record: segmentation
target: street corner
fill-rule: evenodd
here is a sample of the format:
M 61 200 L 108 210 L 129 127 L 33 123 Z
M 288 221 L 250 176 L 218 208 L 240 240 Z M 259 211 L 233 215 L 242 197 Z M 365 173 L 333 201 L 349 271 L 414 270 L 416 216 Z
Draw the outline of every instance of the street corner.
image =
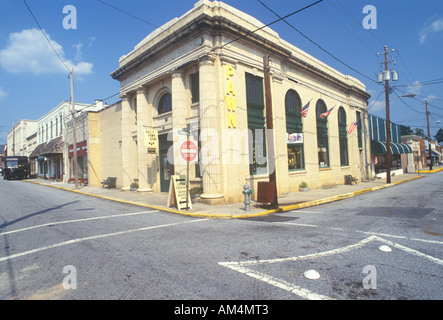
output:
M 228 262 L 219 262 L 220 265 L 247 276 L 289 292 L 301 299 L 316 300 L 389 300 L 428 299 L 432 297 L 443 297 L 439 288 L 433 279 L 441 273 L 443 260 L 426 254 L 411 247 L 387 240 L 382 237 L 372 235 L 362 240 L 348 245 L 319 252 L 309 253 L 304 250 L 298 249 L 300 255 L 284 258 L 272 258 L 268 259 Z M 405 277 L 404 270 L 414 270 L 417 264 L 422 266 L 431 277 L 426 277 L 418 273 L 411 277 Z M 414 297 L 407 295 L 414 290 Z M 416 283 L 422 283 L 418 290 Z

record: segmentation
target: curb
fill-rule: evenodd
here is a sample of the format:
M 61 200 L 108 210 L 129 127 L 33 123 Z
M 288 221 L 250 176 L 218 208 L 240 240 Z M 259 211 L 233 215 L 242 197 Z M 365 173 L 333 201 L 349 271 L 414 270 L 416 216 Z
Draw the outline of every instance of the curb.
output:
M 348 193 L 326 198 L 304 202 L 299 204 L 281 207 L 265 211 L 259 213 L 238 215 L 220 214 L 190 213 L 176 210 L 164 207 L 161 207 L 113 198 L 80 191 L 57 186 L 51 185 L 29 180 L 23 180 L 23 181 L 49 187 L 80 194 L 111 201 L 149 208 L 192 217 L 212 219 L 238 219 L 256 217 L 264 216 L 275 213 L 283 212 L 316 206 L 333 202 L 349 198 L 371 192 L 386 188 L 425 177 L 422 175 L 413 178 L 388 184 L 364 189 Z

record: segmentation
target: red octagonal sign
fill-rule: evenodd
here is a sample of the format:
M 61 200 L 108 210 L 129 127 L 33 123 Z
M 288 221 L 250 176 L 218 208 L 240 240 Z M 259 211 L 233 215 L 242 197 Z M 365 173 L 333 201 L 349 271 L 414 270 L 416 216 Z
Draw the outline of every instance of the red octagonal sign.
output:
M 195 159 L 197 155 L 197 149 L 196 144 L 192 141 L 186 141 L 181 145 L 180 150 L 180 154 L 183 160 L 187 161 L 188 162 L 195 160 Z

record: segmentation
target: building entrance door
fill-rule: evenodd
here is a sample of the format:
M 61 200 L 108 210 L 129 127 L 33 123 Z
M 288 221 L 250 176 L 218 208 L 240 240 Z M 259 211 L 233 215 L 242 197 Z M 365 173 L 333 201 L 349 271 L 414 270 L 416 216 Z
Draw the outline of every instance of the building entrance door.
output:
M 169 186 L 170 178 L 174 173 L 174 166 L 172 165 L 173 159 L 168 159 L 168 150 L 173 145 L 172 141 L 167 141 L 167 134 L 159 135 L 159 146 L 160 176 L 160 182 L 161 192 L 169 192 Z

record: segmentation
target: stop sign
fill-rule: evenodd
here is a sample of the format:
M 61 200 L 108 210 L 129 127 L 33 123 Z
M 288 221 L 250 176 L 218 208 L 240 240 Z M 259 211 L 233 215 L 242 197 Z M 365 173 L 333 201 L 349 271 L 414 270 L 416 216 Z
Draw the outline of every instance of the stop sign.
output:
M 186 141 L 181 145 L 180 150 L 180 155 L 182 158 L 184 160 L 188 162 L 195 160 L 195 159 L 197 155 L 197 149 L 196 144 L 192 141 Z

